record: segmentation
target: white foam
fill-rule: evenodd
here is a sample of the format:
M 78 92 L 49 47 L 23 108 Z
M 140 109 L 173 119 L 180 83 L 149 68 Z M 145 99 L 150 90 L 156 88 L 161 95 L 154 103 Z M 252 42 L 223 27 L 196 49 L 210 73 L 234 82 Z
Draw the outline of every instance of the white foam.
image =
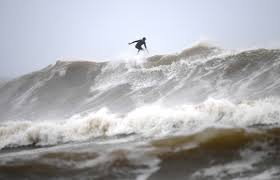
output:
M 280 117 L 280 100 L 276 98 L 268 98 L 268 99 L 253 101 L 247 101 L 236 104 L 224 99 L 219 100 L 209 99 L 201 104 L 193 105 L 183 105 L 171 107 L 166 107 L 156 104 L 140 107 L 122 116 L 110 113 L 106 108 L 100 110 L 86 115 L 78 114 L 67 120 L 61 121 L 46 121 L 42 122 L 36 121 L 16 121 L 0 123 L 0 148 L 8 146 L 20 146 L 33 144 L 40 145 L 51 145 L 73 141 L 83 141 L 93 137 L 104 136 L 111 136 L 121 134 L 127 134 L 136 133 L 147 137 L 156 136 L 162 136 L 177 133 L 189 133 L 209 127 L 217 126 L 232 127 L 245 127 L 258 124 L 278 124 Z

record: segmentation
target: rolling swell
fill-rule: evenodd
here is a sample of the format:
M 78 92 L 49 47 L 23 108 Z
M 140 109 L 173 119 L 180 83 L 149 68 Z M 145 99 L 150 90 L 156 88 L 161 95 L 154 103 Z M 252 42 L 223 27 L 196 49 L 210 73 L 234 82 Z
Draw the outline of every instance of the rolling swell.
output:
M 279 128 L 263 127 L 261 128 L 254 128 L 245 130 L 236 128 L 234 129 L 220 129 L 210 128 L 198 133 L 188 136 L 180 136 L 162 139 L 153 141 L 152 145 L 157 149 L 153 152 L 162 159 L 161 169 L 152 175 L 150 179 L 168 179 L 172 178 L 181 179 L 187 178 L 188 179 L 249 179 L 278 179 L 279 175 L 279 141 L 280 139 Z

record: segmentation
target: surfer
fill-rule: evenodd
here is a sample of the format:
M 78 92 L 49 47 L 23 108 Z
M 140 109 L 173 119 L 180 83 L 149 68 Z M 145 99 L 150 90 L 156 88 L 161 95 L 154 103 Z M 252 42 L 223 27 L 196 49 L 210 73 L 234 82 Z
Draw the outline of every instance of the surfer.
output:
M 136 43 L 135 48 L 139 49 L 138 50 L 138 52 L 136 53 L 138 53 L 142 50 L 144 50 L 142 47 L 143 44 L 145 48 L 147 51 L 146 41 L 145 43 L 146 38 L 144 36 L 142 39 L 134 41 L 130 43 L 127 43 L 130 45 L 134 43 Z

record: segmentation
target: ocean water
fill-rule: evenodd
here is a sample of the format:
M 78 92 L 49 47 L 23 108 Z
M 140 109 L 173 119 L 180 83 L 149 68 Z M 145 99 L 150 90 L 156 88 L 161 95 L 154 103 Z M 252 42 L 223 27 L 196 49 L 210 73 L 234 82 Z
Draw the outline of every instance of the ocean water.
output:
M 168 180 L 172 179 L 207 180 L 211 179 L 240 180 L 273 180 L 280 179 L 280 129 L 279 125 L 280 115 L 280 49 L 255 49 L 240 51 L 231 51 L 205 44 L 198 44 L 179 53 L 147 57 L 135 56 L 118 61 L 101 63 L 77 61 L 69 62 L 60 61 L 40 70 L 0 84 L 0 179 L 57 179 L 108 180 Z

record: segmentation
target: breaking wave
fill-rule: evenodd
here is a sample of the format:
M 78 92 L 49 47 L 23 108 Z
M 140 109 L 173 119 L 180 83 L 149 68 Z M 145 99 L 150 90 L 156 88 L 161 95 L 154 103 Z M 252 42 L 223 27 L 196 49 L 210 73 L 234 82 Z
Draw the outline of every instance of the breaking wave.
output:
M 157 104 L 140 107 L 126 114 L 125 116 L 111 113 L 106 109 L 102 109 L 96 112 L 76 115 L 66 120 L 62 121 L 8 121 L 0 125 L 0 148 L 14 147 L 31 145 L 40 146 L 45 146 L 76 141 L 85 141 L 97 137 L 124 135 L 138 135 L 146 137 L 162 137 L 170 135 L 189 134 L 203 130 L 210 127 L 225 128 L 244 128 L 264 126 L 277 126 L 280 118 L 280 99 L 267 98 L 267 99 L 252 101 L 246 101 L 235 104 L 227 100 L 221 100 L 209 99 L 202 103 L 194 105 L 182 105 L 175 107 L 163 107 Z

